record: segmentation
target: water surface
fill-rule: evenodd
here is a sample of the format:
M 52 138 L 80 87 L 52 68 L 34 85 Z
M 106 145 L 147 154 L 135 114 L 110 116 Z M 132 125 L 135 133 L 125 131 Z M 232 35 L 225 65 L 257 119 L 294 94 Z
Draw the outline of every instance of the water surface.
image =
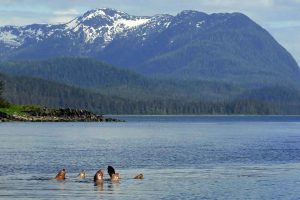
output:
M 0 123 L 0 198 L 5 199 L 75 199 L 86 199 L 90 198 L 105 199 L 299 199 L 300 189 L 300 117 L 294 116 L 275 116 L 271 117 L 251 116 L 200 116 L 121 116 L 122 119 L 127 119 L 127 123 Z M 94 174 L 99 168 L 106 169 L 107 165 L 112 165 L 121 173 L 122 179 L 118 184 L 105 181 L 103 185 L 94 186 L 92 179 Z M 56 181 L 52 179 L 60 168 L 67 168 L 67 181 Z M 84 180 L 80 180 L 75 177 L 81 169 L 86 169 L 88 177 Z M 145 180 L 135 180 L 131 178 L 138 173 L 144 173 Z

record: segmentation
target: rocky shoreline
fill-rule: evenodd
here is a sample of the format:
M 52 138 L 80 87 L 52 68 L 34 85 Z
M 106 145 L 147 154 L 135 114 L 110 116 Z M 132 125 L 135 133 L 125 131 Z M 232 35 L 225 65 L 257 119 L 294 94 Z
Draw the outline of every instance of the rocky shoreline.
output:
M 111 118 L 107 118 L 101 115 L 97 115 L 93 113 L 86 110 L 78 109 L 71 109 L 69 108 L 61 109 L 39 108 L 41 109 L 30 110 L 26 110 L 21 113 L 23 114 L 8 114 L 4 112 L 0 112 L 0 122 L 14 122 L 12 121 L 21 122 L 121 122 L 121 120 Z

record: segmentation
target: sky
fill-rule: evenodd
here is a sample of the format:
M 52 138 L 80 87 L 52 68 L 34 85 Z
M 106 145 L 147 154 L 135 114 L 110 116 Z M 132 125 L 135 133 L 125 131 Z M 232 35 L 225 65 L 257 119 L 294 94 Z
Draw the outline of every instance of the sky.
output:
M 35 23 L 62 23 L 67 22 L 91 9 L 100 8 L 114 8 L 128 13 L 132 15 L 138 15 L 149 16 L 157 14 L 170 14 L 174 15 L 184 10 L 196 10 L 207 13 L 232 12 L 240 12 L 246 14 L 253 20 L 271 33 L 276 40 L 289 51 L 300 65 L 300 0 L 0 0 L 0 26 L 9 25 L 25 25 Z

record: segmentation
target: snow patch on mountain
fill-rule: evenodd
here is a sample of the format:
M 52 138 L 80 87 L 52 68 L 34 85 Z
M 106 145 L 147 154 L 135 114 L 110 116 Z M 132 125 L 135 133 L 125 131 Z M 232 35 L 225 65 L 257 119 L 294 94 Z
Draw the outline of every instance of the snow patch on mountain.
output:
M 74 19 L 71 21 L 65 24 L 67 30 L 68 29 L 72 29 L 76 28 L 79 24 L 78 20 L 76 19 L 78 18 Z
M 139 26 L 146 23 L 151 19 L 147 18 L 139 18 L 141 19 L 137 19 L 131 20 L 121 19 L 115 22 L 116 26 L 121 25 L 121 26 L 123 25 L 127 28 L 131 28 Z
M 106 44 L 112 41 L 115 36 L 118 35 L 125 36 L 126 34 L 126 32 L 130 31 L 130 30 L 147 23 L 151 19 L 147 18 L 138 18 L 134 19 L 120 19 L 115 21 L 111 26 L 107 26 L 108 31 L 104 34 L 104 40 Z
M 9 31 L 5 32 L 0 32 L 0 41 L 12 47 L 19 47 L 21 44 L 22 43 L 18 41 L 18 36 L 17 36 Z
M 118 35 L 126 35 L 126 31 L 127 32 L 142 25 L 147 23 L 150 19 L 150 17 L 138 17 L 130 16 L 125 13 L 119 11 L 104 9 L 97 9 L 99 10 L 90 11 L 83 15 L 83 17 L 79 17 L 65 24 L 66 28 L 70 31 L 77 33 L 83 31 L 85 38 L 85 43 L 93 43 L 97 38 L 102 38 L 104 42 L 104 46 L 110 42 Z M 93 26 L 86 25 L 87 20 L 93 20 L 93 19 L 101 21 L 103 18 L 105 23 L 100 25 L 96 24 Z M 113 12 L 110 15 L 105 12 Z
M 196 24 L 196 28 L 200 28 L 205 21 L 203 21 L 205 20 L 201 21 Z
M 85 18 L 84 16 L 83 20 L 87 20 L 91 19 L 95 17 L 104 16 L 106 16 L 106 13 L 101 9 L 97 9 L 99 10 L 96 10 L 92 12 L 89 13 L 91 14 L 88 14 Z

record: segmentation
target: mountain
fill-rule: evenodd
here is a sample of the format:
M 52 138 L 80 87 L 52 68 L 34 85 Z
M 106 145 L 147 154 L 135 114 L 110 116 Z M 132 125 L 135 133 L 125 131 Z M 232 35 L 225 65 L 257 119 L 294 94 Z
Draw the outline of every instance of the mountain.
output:
M 208 14 L 196 11 L 183 11 L 175 16 L 169 15 L 141 16 L 133 16 L 123 12 L 108 8 L 91 10 L 67 23 L 55 25 L 45 24 L 35 24 L 21 27 L 11 26 L 0 27 L 0 59 L 5 60 L 36 59 L 66 56 L 72 56 L 89 57 L 101 60 L 124 69 L 129 69 L 147 76 L 180 80 L 196 80 L 221 81 L 245 87 L 258 88 L 281 85 L 299 87 L 300 83 L 299 79 L 300 73 L 298 65 L 290 54 L 263 28 L 241 13 L 226 13 Z

